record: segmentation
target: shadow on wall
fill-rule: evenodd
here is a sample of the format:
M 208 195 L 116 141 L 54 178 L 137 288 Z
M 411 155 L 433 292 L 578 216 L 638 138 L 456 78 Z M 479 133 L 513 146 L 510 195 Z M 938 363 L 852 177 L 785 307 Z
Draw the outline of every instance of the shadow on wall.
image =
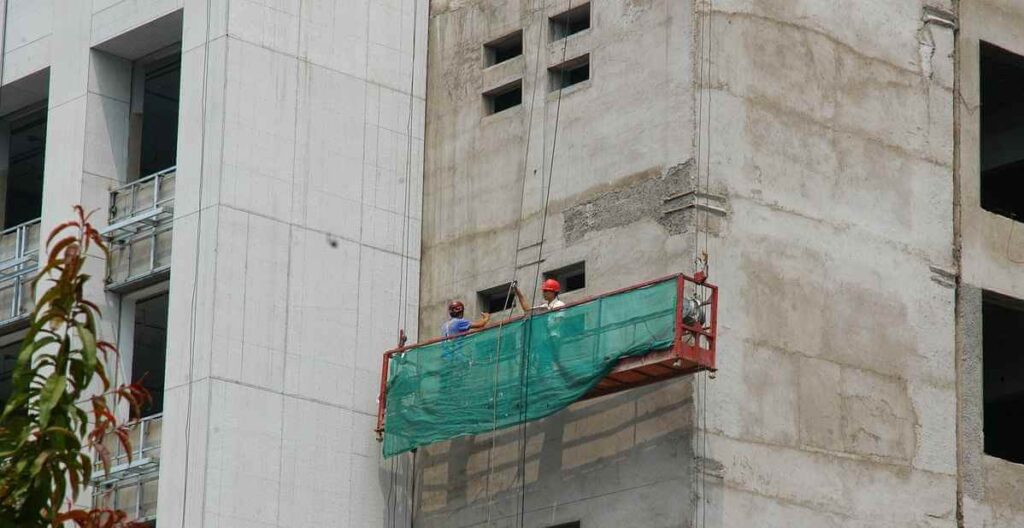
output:
M 555 518 L 552 508 L 572 517 L 573 508 L 592 510 L 595 500 L 620 501 L 624 499 L 615 495 L 661 483 L 672 487 L 671 496 L 688 498 L 666 506 L 676 518 L 681 510 L 692 511 L 693 452 L 692 447 L 694 412 L 691 380 L 686 378 L 576 404 L 549 418 L 497 432 L 443 442 L 418 450 L 416 465 L 416 526 L 469 526 L 517 517 L 521 507 L 539 518 Z M 521 503 L 522 474 L 525 467 L 525 504 Z M 658 504 L 646 504 L 647 508 L 659 509 Z

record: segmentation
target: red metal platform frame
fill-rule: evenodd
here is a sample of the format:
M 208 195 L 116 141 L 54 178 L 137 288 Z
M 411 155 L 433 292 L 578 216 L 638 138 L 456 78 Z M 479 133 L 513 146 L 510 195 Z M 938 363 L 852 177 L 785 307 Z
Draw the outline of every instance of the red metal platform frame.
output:
M 602 396 L 705 370 L 715 372 L 717 329 L 718 287 L 709 283 L 699 273 L 696 278 L 681 273 L 659 278 L 569 303 L 556 310 L 562 310 L 602 298 L 627 292 L 674 279 L 677 284 L 675 312 L 675 335 L 671 346 L 642 355 L 623 359 L 589 392 L 581 400 Z M 393 356 L 417 348 L 452 339 L 459 339 L 470 334 L 489 330 L 511 322 L 526 318 L 529 313 L 504 319 L 491 325 L 455 336 L 441 337 L 410 345 L 403 345 L 383 353 L 376 431 L 379 441 L 384 431 L 387 400 L 387 384 L 390 361 Z M 688 284 L 694 292 L 701 292 L 707 320 L 703 326 L 688 325 L 682 320 Z

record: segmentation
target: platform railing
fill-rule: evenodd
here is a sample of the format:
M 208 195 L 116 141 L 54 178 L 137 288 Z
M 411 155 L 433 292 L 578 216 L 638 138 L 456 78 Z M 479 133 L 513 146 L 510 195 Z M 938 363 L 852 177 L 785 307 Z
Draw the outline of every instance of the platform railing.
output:
M 30 283 L 39 266 L 40 219 L 35 219 L 10 228 L 0 232 L 0 325 L 6 325 L 25 317 L 30 313 L 34 305 L 34 298 Z
M 108 263 L 108 287 L 115 290 L 126 285 L 152 277 L 168 270 L 170 266 L 173 211 L 176 168 L 171 167 L 123 186 L 111 192 L 109 226 L 102 231 L 110 243 L 110 259 Z
M 703 273 L 694 277 L 676 274 L 568 303 L 560 308 L 544 312 L 538 317 L 546 317 L 547 338 L 539 334 L 531 338 L 512 333 L 525 331 L 514 327 L 521 320 L 534 317 L 533 313 L 507 318 L 483 328 L 454 336 L 438 338 L 389 350 L 383 355 L 376 431 L 379 439 L 383 438 L 388 410 L 392 363 L 396 358 L 407 364 L 410 360 L 409 353 L 439 355 L 443 361 L 446 352 L 459 361 L 468 350 L 468 357 L 477 352 L 494 355 L 500 353 L 500 332 L 505 328 L 507 346 L 520 341 L 525 348 L 537 344 L 548 349 L 551 358 L 562 356 L 579 342 L 590 340 L 598 344 L 612 332 L 629 332 L 630 328 L 650 330 L 649 321 L 664 329 L 657 339 L 650 338 L 649 349 L 642 353 L 624 355 L 589 392 L 579 394 L 580 399 L 596 397 L 700 371 L 715 371 L 716 363 L 718 288 L 707 282 Z M 638 313 L 614 311 L 607 317 L 602 317 L 602 308 L 606 302 L 616 302 L 613 297 L 643 294 L 657 288 L 663 306 L 644 305 Z M 473 371 L 473 362 L 452 361 L 452 368 Z M 515 368 L 495 366 L 486 373 L 517 372 Z M 484 343 L 487 333 L 495 333 L 493 346 Z M 505 354 L 499 361 L 516 361 L 515 357 Z M 413 371 L 427 364 L 418 359 L 411 359 L 418 365 Z M 486 364 L 488 358 L 480 355 L 476 360 Z M 533 355 L 533 350 L 523 350 L 522 354 Z M 480 429 L 471 424 L 466 429 Z M 428 367 L 425 371 L 443 370 Z M 499 405 L 493 402 L 481 405 Z

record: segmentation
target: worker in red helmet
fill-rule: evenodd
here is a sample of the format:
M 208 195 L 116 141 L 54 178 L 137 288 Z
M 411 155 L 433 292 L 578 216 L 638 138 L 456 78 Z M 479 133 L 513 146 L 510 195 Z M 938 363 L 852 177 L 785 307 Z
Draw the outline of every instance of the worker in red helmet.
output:
M 544 302 L 533 309 L 544 310 L 553 310 L 565 306 L 564 302 L 558 298 L 561 289 L 560 284 L 556 279 L 548 278 L 542 284 L 542 294 Z M 515 293 L 520 305 L 524 312 L 530 311 L 529 305 L 526 300 L 524 295 L 519 288 L 515 285 Z
M 465 307 L 461 301 L 455 300 L 448 303 L 448 308 L 449 320 L 444 323 L 441 328 L 442 337 L 447 337 L 463 333 L 473 329 L 481 328 L 487 325 L 490 319 L 490 313 L 482 313 L 480 319 L 473 321 L 464 318 Z

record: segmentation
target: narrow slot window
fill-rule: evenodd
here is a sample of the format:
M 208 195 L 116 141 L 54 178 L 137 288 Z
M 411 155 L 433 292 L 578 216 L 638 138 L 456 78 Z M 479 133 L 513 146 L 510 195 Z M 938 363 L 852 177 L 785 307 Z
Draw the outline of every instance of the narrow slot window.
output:
M 496 313 L 515 307 L 516 299 L 514 292 L 510 290 L 511 283 L 507 283 L 477 292 L 478 304 L 483 312 Z
M 522 45 L 522 31 L 520 30 L 490 42 L 484 45 L 484 65 L 487 67 L 507 61 L 522 55 L 523 50 Z
M 11 343 L 0 347 L 0 409 L 5 407 L 11 395 L 13 389 L 12 382 L 12 377 L 20 350 L 20 341 L 15 341 Z
M 589 54 L 588 54 L 553 67 L 549 68 L 549 72 L 551 81 L 551 90 L 554 91 L 572 86 L 590 79 L 590 65 Z
M 591 28 L 591 17 L 590 2 L 573 8 L 550 18 L 550 28 L 553 42 L 585 30 Z
M 543 273 L 545 279 L 554 279 L 558 281 L 561 287 L 561 292 L 566 293 L 582 289 L 586 287 L 585 262 L 581 261 L 558 269 Z
M 45 148 L 47 129 L 47 110 L 42 109 L 12 122 L 10 126 L 8 168 L 4 215 L 4 228 L 13 227 L 41 217 Z
M 522 101 L 522 84 L 521 79 L 508 84 L 485 93 L 484 94 L 485 109 L 487 114 L 494 114 L 520 105 Z
M 129 154 L 129 180 L 138 179 L 175 166 L 176 162 L 181 72 L 180 52 L 173 50 L 170 55 L 155 59 L 142 59 L 135 65 Z
M 165 373 L 168 306 L 169 294 L 163 293 L 156 296 L 136 301 L 134 313 L 134 326 L 132 346 L 132 382 L 141 380 L 143 386 L 150 392 L 151 404 L 142 408 L 140 417 L 145 417 L 162 412 Z

